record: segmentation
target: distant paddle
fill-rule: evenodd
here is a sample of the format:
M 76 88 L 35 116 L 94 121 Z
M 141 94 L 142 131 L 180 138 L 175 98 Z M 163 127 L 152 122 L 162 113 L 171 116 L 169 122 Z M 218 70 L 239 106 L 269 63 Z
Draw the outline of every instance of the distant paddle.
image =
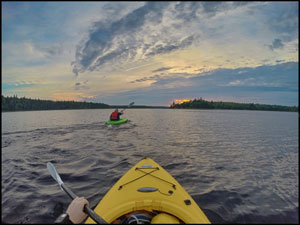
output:
M 61 189 L 65 191 L 69 196 L 72 200 L 76 198 L 77 196 L 66 186 L 65 185 L 61 179 L 54 166 L 51 162 L 48 162 L 47 165 L 48 170 L 53 178 L 53 179 L 57 181 Z M 101 224 L 106 224 L 108 223 L 99 216 L 91 209 L 87 206 L 85 204 L 84 211 L 84 212 L 88 214 L 96 223 Z
M 128 106 L 128 108 L 132 106 L 134 103 L 135 102 L 131 102 Z M 126 110 L 126 108 L 122 110 L 121 109 L 121 113 L 124 113 L 122 112 Z

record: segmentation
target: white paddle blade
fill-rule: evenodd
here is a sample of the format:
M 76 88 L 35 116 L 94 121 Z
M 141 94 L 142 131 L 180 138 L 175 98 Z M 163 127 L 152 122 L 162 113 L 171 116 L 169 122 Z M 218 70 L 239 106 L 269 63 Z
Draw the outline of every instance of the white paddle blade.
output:
M 54 166 L 51 162 L 48 162 L 47 165 L 48 170 L 53 178 L 54 179 L 56 180 L 61 188 L 62 190 L 61 184 L 62 186 L 63 182 L 61 179 Z

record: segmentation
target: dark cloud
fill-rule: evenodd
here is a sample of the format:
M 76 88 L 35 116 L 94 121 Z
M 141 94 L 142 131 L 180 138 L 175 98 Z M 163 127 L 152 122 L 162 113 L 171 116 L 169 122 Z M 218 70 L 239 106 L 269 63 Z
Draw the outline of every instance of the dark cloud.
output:
M 298 62 L 289 62 L 276 65 L 265 65 L 254 68 L 224 69 L 220 69 L 200 74 L 171 74 L 167 77 L 156 77 L 155 82 L 149 87 L 121 93 L 106 99 L 108 103 L 114 99 L 130 97 L 130 99 L 140 100 L 144 104 L 155 104 L 155 101 L 166 102 L 170 101 L 175 98 L 192 98 L 199 97 L 216 98 L 221 99 L 226 97 L 231 98 L 239 97 L 243 100 L 248 99 L 255 96 L 259 103 L 289 105 L 297 105 L 299 88 L 298 85 L 299 80 L 298 75 Z M 150 79 L 145 77 L 140 81 Z M 189 79 L 186 75 L 192 76 Z
M 270 47 L 269 48 L 273 51 L 276 49 L 281 49 L 285 46 L 284 45 L 280 39 L 274 39 L 272 44 L 268 46 Z
M 296 2 L 286 1 L 287 2 L 281 1 L 283 2 L 277 1 L 279 2 L 273 2 L 265 5 L 265 6 L 256 8 L 264 15 L 268 15 L 260 22 L 265 23 L 268 28 L 269 29 L 277 34 L 277 35 L 282 41 L 287 42 L 298 39 L 299 14 L 299 3 L 295 1 Z
M 285 6 L 283 11 L 280 11 L 278 16 L 276 20 L 274 22 L 274 28 L 282 33 L 282 37 L 287 39 L 287 41 L 288 41 L 297 37 L 298 37 L 299 16 L 299 3 L 297 2 L 290 2 L 292 3 Z
M 242 88 L 240 89 L 246 88 L 250 89 L 254 91 L 257 89 L 266 89 L 266 92 L 269 89 L 281 91 L 282 90 L 288 90 L 293 92 L 298 90 L 298 62 L 289 62 L 275 65 L 265 65 L 254 68 L 225 69 L 219 69 L 208 73 L 208 75 L 195 77 L 190 78 L 195 84 L 203 86 L 212 87 L 225 87 Z
M 198 92 L 215 93 L 230 92 L 230 91 L 239 93 L 246 92 L 252 93 L 259 92 L 291 92 L 295 93 L 298 92 L 298 62 L 289 62 L 276 65 L 266 65 L 253 68 L 225 69 L 219 69 L 212 71 L 197 74 L 181 73 L 171 73 L 166 76 L 159 76 L 145 77 L 135 81 L 138 82 L 142 82 L 148 80 L 155 80 L 148 89 L 155 93 L 160 90 L 164 90 L 166 92 L 180 92 L 185 93 Z M 143 88 L 143 91 L 147 91 L 147 88 Z
M 163 67 L 152 71 L 153 73 L 157 72 L 166 71 L 171 69 L 174 67 Z
M 130 83 L 142 82 L 150 80 L 156 81 L 154 83 L 154 85 L 158 85 L 156 84 L 163 82 L 164 84 L 168 84 L 169 81 L 174 82 L 175 80 L 179 80 L 180 81 L 181 79 L 185 79 L 184 77 L 188 76 L 192 76 L 195 74 L 181 73 L 170 73 L 164 74 L 166 73 L 161 73 L 159 76 L 158 74 L 153 76 L 144 77 L 140 79 L 134 80 L 136 81 L 131 81 Z
M 145 82 L 143 81 L 153 80 L 157 80 L 161 78 L 161 76 L 159 75 L 153 75 L 155 76 L 146 77 L 139 79 L 134 80 L 136 81 L 132 81 L 129 83 Z
M 209 17 L 209 18 L 214 16 L 219 12 L 230 10 L 239 7 L 249 4 L 251 4 L 251 2 L 244 1 L 242 2 L 235 2 L 213 1 L 201 1 L 203 2 L 194 1 L 186 2 L 182 1 L 184 2 L 179 2 L 175 4 L 175 8 L 178 20 L 179 19 L 180 19 L 185 22 L 190 22 L 195 19 L 198 19 L 199 14 L 203 14 L 207 17 Z

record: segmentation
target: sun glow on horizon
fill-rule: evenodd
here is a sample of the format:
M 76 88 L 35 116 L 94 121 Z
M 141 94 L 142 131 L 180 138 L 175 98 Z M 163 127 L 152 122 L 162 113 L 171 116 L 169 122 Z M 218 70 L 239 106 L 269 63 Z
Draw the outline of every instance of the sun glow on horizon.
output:
M 188 99 L 175 99 L 174 102 L 176 104 L 180 104 L 184 102 L 188 102 L 192 100 Z

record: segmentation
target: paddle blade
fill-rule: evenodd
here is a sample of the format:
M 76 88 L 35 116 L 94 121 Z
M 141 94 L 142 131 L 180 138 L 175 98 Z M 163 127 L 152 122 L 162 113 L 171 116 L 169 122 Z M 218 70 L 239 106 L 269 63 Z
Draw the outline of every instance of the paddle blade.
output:
M 63 188 L 60 186 L 64 183 L 63 182 L 61 179 L 54 166 L 51 162 L 48 162 L 47 165 L 48 170 L 53 178 L 53 179 L 57 181 L 61 188 Z

